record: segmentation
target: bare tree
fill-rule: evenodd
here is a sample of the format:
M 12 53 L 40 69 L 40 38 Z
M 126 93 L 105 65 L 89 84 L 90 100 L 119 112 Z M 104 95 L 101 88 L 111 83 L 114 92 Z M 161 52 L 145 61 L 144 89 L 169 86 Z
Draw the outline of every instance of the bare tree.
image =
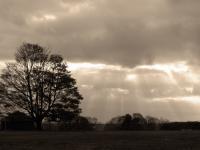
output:
M 51 54 L 47 49 L 36 44 L 24 43 L 17 51 L 15 56 L 16 62 L 7 64 L 6 68 L 2 71 L 0 83 L 0 96 L 3 102 L 18 109 L 22 109 L 28 112 L 28 113 L 36 124 L 38 130 L 42 130 L 42 121 L 49 113 L 54 107 L 61 104 L 64 109 L 70 112 L 79 114 L 81 110 L 79 107 L 80 101 L 83 99 L 77 88 L 76 84 L 76 80 L 72 77 L 70 73 L 67 69 L 67 66 L 63 59 L 60 55 L 55 55 Z

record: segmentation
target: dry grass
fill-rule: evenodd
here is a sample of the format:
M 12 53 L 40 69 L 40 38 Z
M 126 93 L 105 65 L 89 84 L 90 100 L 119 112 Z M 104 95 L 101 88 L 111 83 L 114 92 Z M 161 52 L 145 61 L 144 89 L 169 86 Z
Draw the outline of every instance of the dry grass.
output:
M 157 132 L 147 131 L 141 132 L 136 132 L 0 132 L 0 150 L 200 150 L 200 131 L 187 131 L 165 132 L 161 131 Z

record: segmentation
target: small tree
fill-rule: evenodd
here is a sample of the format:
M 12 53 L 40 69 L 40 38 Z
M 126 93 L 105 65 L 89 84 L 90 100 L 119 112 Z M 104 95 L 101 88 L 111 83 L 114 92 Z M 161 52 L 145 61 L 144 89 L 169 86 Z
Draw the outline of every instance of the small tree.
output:
M 30 116 L 28 116 L 24 113 L 17 111 L 16 111 L 12 113 L 8 113 L 8 116 L 5 117 L 2 122 L 4 124 L 4 128 L 7 130 L 33 130 L 34 128 L 33 122 Z
M 146 116 L 146 119 L 145 117 L 147 124 L 147 129 L 150 130 L 158 130 L 161 122 L 158 118 L 150 116 Z
M 80 113 L 80 109 L 79 106 L 80 102 L 83 98 L 80 94 L 76 85 L 76 80 L 72 77 L 70 73 L 67 69 L 67 66 L 62 57 L 59 55 L 50 54 L 50 53 L 47 49 L 36 44 L 24 43 L 17 51 L 15 57 L 16 62 L 7 64 L 1 75 L 0 86 L 0 96 L 2 100 L 2 103 L 7 104 L 17 109 L 22 109 L 26 111 L 31 116 L 33 120 L 36 123 L 38 131 L 42 129 L 42 122 L 43 118 L 48 116 L 51 111 L 59 104 L 66 110 L 72 112 Z
M 142 114 L 138 113 L 134 113 L 132 119 L 132 121 L 131 126 L 132 130 L 144 130 L 145 129 L 147 124 L 145 119 Z
M 121 129 L 124 130 L 130 130 L 131 123 L 132 119 L 132 116 L 130 114 L 126 114 L 124 117 L 124 120 L 121 126 Z

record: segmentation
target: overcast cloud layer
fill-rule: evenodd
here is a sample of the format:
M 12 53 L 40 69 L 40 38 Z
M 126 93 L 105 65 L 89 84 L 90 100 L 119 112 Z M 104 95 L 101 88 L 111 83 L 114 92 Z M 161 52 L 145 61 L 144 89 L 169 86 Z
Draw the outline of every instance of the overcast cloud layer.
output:
M 103 0 L 47 0 L 43 1 L 17 0 L 0 0 L 0 30 L 1 34 L 0 39 L 1 50 L 0 54 L 2 58 L 11 58 L 15 49 L 21 42 L 26 41 L 35 42 L 52 48 L 61 53 L 70 60 L 104 62 L 112 64 L 117 64 L 130 66 L 134 66 L 139 64 L 150 63 L 161 61 L 168 62 L 180 60 L 195 61 L 199 61 L 199 37 L 200 25 L 199 18 L 200 12 L 199 8 L 200 2 L 197 0 L 188 1 L 188 0 Z
M 13 59 L 13 55 L 16 49 L 23 42 L 28 42 L 37 43 L 50 48 L 55 52 L 62 54 L 70 63 L 79 62 L 78 70 L 71 67 L 73 75 L 77 78 L 79 86 L 85 98 L 82 105 L 84 114 L 97 116 L 100 120 L 104 121 L 113 116 L 125 113 L 139 112 L 156 116 L 161 116 L 176 120 L 200 120 L 199 80 L 200 40 L 200 0 L 91 0 L 29 0 L 0 0 L 0 60 L 3 61 Z M 89 67 L 83 68 L 80 67 L 83 62 L 90 62 Z M 105 64 L 103 65 L 94 65 L 92 68 L 91 64 Z

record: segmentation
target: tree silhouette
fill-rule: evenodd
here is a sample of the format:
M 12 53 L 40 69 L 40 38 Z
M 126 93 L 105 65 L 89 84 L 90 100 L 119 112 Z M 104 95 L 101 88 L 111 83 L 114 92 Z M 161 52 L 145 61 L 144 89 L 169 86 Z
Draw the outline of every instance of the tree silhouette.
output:
M 24 43 L 19 48 L 16 53 L 15 58 L 16 62 L 7 64 L 1 75 L 0 86 L 0 96 L 3 103 L 11 106 L 18 109 L 22 109 L 26 111 L 32 118 L 35 123 L 38 130 L 42 130 L 42 120 L 59 104 L 59 106 L 62 105 L 63 109 L 72 112 L 80 113 L 79 103 L 83 99 L 77 88 L 76 84 L 76 80 L 73 78 L 68 70 L 67 66 L 62 57 L 59 55 L 50 54 L 50 53 L 47 49 L 36 44 Z
M 132 122 L 132 116 L 130 114 L 126 114 L 124 117 L 123 124 L 122 122 L 121 129 L 124 130 L 130 130 L 131 120 Z
M 133 130 L 144 130 L 146 127 L 146 121 L 142 114 L 138 113 L 134 113 L 132 119 L 132 125 L 131 126 Z

